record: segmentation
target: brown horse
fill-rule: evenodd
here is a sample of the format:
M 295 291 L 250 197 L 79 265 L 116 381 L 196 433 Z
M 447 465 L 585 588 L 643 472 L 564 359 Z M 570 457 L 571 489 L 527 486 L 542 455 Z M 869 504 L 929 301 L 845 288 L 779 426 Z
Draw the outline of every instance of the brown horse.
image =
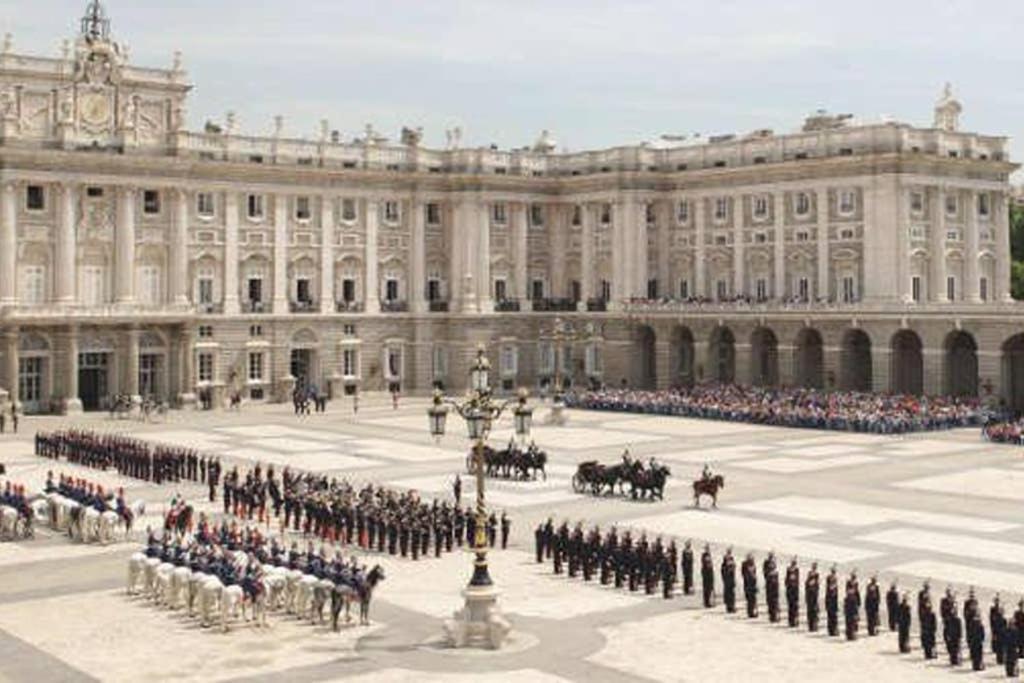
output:
M 717 495 L 720 489 L 724 488 L 724 477 L 721 475 L 716 475 L 706 480 L 702 479 L 693 481 L 694 501 L 694 506 L 700 508 L 700 495 L 709 495 L 712 499 L 712 507 L 717 508 Z

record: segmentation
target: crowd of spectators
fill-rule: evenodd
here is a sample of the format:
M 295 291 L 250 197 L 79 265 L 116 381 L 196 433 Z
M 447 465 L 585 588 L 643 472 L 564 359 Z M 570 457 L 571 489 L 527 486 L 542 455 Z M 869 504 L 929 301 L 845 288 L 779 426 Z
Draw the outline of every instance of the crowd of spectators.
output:
M 763 388 L 732 385 L 706 384 L 692 387 L 659 391 L 620 389 L 575 392 L 566 396 L 566 405 L 586 409 L 683 416 L 781 426 L 888 434 L 947 429 L 982 424 L 985 420 L 985 412 L 976 398 L 929 397 L 844 391 L 827 391 L 804 388 Z
M 1016 419 L 993 419 L 986 421 L 982 428 L 982 434 L 985 439 L 992 442 L 1005 443 L 1020 445 L 1024 445 L 1024 418 L 1018 418 Z

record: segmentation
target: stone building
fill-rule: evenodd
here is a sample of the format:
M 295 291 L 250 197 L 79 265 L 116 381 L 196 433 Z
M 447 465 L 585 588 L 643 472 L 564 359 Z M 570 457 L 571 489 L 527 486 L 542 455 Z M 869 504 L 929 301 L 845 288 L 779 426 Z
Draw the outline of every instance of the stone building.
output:
M 178 54 L 166 69 L 136 67 L 112 36 L 101 4 L 90 3 L 78 37 L 56 57 L 23 56 L 6 37 L 0 55 L 0 382 L 30 411 L 95 409 L 116 394 L 190 403 L 201 388 L 219 400 L 234 390 L 253 400 L 283 400 L 298 380 L 338 393 L 392 387 L 420 393 L 437 384 L 459 389 L 475 345 L 486 342 L 502 387 L 541 386 L 554 377 L 556 361 L 567 379 L 660 387 L 706 380 L 1001 396 L 1024 407 L 1024 319 L 1009 297 L 1008 177 L 1017 167 L 1006 158 L 1006 138 L 960 131 L 961 105 L 946 86 L 928 128 L 896 122 L 865 123 L 819 111 L 793 134 L 756 133 L 665 141 L 584 152 L 560 152 L 547 131 L 532 146 L 511 151 L 461 146 L 461 130 L 448 131 L 445 149 L 427 149 L 414 128 L 393 143 L 370 127 L 356 140 L 343 140 L 324 120 L 313 139 L 288 139 L 278 118 L 269 137 L 243 135 L 233 114 L 196 132 L 185 127 L 190 85 Z M 565 342 L 553 333 L 556 315 L 580 333 Z

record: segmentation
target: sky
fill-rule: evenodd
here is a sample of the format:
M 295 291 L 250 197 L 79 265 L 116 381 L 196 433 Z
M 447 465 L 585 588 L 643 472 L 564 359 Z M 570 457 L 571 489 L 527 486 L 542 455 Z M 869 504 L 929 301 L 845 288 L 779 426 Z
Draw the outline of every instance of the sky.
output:
M 178 0 L 172 3 L 106 0 L 115 39 L 129 46 L 133 64 L 169 67 L 174 50 L 181 50 L 194 89 L 188 108 L 192 128 L 234 110 L 243 133 L 270 134 L 275 115 L 282 115 L 287 136 L 317 136 L 321 118 L 350 140 L 368 124 L 395 140 L 402 126 L 424 127 L 425 145 L 443 146 L 446 128 L 463 127 L 463 145 L 509 148 L 533 144 L 542 129 L 549 129 L 560 147 L 577 150 L 633 144 L 667 134 L 724 134 L 771 128 L 781 133 L 796 130 L 806 115 L 820 108 L 873 121 L 885 116 L 920 125 L 931 125 L 933 106 L 947 80 L 963 104 L 962 129 L 1011 137 L 1011 158 L 1024 161 L 1024 52 L 1021 48 L 1024 3 L 1019 0 L 861 0 L 853 3 L 828 0 L 625 0 L 434 0 L 427 2 L 384 0 L 260 0 Z M 63 38 L 76 36 L 86 0 L 0 0 L 0 31 L 13 33 L 14 52 L 57 55 Z

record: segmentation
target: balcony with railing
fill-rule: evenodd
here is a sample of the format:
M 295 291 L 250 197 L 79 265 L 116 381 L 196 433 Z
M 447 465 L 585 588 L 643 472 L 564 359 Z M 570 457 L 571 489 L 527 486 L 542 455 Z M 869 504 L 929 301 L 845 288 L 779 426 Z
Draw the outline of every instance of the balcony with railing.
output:
M 401 300 L 382 300 L 380 304 L 381 311 L 387 313 L 401 313 L 409 311 L 409 305 L 407 301 Z
M 262 301 L 249 300 L 241 302 L 241 309 L 243 313 L 263 313 L 269 311 L 269 305 Z
M 358 313 L 364 311 L 364 306 L 362 302 L 358 301 L 346 301 L 336 301 L 336 311 L 340 313 Z
M 223 313 L 224 308 L 222 303 L 206 302 L 202 302 L 197 304 L 196 305 L 196 311 L 200 314 L 210 315 Z
M 515 299 L 501 299 L 495 302 L 495 311 L 500 312 L 517 312 L 521 310 L 520 302 Z
M 607 300 L 602 298 L 592 298 L 587 301 L 587 311 L 592 312 L 603 312 L 607 310 Z
M 450 307 L 448 301 L 444 300 L 432 300 L 428 302 L 428 308 L 429 312 L 448 312 Z
M 311 300 L 301 300 L 299 301 L 291 301 L 289 304 L 290 311 L 293 313 L 315 313 L 319 310 L 315 302 Z
M 532 310 L 535 312 L 572 312 L 577 310 L 577 303 L 574 299 L 566 298 L 541 298 L 532 300 Z

